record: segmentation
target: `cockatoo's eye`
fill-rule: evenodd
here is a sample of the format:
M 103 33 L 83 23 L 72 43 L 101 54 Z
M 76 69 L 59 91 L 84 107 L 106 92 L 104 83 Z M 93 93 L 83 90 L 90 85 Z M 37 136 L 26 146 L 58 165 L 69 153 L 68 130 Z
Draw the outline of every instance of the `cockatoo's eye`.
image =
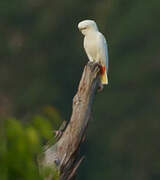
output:
M 82 27 L 84 28 L 80 28 L 80 30 L 84 30 L 88 28 L 86 27 Z

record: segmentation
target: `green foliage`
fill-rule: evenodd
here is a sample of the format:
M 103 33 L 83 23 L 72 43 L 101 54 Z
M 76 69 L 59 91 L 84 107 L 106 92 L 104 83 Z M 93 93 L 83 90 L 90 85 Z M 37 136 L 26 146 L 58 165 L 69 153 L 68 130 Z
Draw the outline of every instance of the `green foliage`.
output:
M 59 173 L 58 169 L 57 171 L 55 167 L 55 169 L 48 167 L 46 167 L 42 170 L 41 175 L 43 178 L 51 177 L 52 175 L 53 180 L 59 180 Z
M 1 119 L 3 126 L 1 126 L 1 133 L 0 140 L 1 144 L 0 151 L 0 176 L 2 180 L 11 180 L 9 179 L 22 180 L 20 179 L 26 180 L 30 179 L 31 180 L 42 179 L 39 175 L 38 169 L 37 158 L 38 154 L 42 151 L 42 145 L 43 147 L 42 140 L 45 142 L 53 136 L 52 128 L 54 127 L 51 124 L 50 119 L 45 118 L 41 115 L 37 115 L 33 117 L 31 122 L 24 125 L 18 120 L 14 118 L 2 119 Z M 57 180 L 57 173 L 53 172 L 54 176 L 56 176 L 52 179 Z M 54 143 L 54 139 L 52 137 L 52 143 Z M 57 121 L 61 119 L 56 119 L 56 121 Z M 56 112 L 55 115 L 56 117 Z

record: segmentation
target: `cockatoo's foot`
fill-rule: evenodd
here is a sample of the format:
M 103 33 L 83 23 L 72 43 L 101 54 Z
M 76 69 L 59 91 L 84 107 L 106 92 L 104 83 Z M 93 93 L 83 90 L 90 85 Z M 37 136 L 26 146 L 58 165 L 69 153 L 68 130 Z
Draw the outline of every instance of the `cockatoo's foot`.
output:
M 89 66 L 90 65 L 93 65 L 95 63 L 92 61 L 88 61 Z
M 99 83 L 98 90 L 98 92 L 101 92 L 103 89 L 103 84 L 101 83 Z

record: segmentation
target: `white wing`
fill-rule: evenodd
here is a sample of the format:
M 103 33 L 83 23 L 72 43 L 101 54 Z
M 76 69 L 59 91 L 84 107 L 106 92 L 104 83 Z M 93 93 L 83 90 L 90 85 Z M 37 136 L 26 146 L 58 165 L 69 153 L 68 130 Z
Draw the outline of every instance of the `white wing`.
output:
M 99 32 L 98 33 L 98 43 L 97 41 L 98 45 L 98 61 L 99 61 L 105 65 L 106 65 L 107 69 L 108 72 L 108 50 L 107 43 L 103 34 Z

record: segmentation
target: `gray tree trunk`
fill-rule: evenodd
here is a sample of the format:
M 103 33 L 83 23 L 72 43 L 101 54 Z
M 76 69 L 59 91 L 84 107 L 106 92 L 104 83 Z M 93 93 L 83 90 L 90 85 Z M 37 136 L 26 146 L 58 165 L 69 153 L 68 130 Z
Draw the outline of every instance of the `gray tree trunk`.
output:
M 84 157 L 79 158 L 79 154 L 78 154 L 81 143 L 84 141 L 86 135 L 86 131 L 89 119 L 90 119 L 92 102 L 98 87 L 100 86 L 99 73 L 100 69 L 98 64 L 93 63 L 89 62 L 85 67 L 82 76 L 78 89 L 77 93 L 73 99 L 72 112 L 71 118 L 66 128 L 60 130 L 59 133 L 61 136 L 54 145 L 47 146 L 42 154 L 39 159 L 40 172 L 43 174 L 45 180 L 53 180 L 54 174 L 58 173 L 57 174 L 57 179 L 64 180 L 71 180 L 75 179 L 76 171 Z M 47 172 L 47 168 L 51 170 Z

